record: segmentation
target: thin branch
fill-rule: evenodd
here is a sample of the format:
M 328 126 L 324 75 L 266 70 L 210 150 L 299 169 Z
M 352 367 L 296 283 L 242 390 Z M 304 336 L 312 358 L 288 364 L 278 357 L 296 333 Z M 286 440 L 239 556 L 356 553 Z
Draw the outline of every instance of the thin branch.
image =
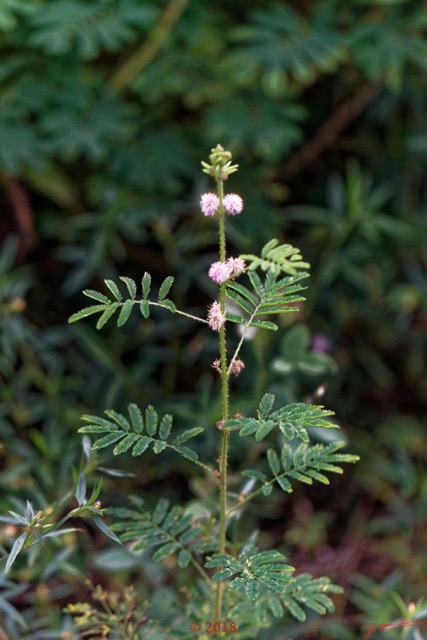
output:
M 173 28 L 181 16 L 188 4 L 190 0 L 172 0 L 161 16 L 159 21 L 143 44 L 123 65 L 118 68 L 111 78 L 109 84 L 111 88 L 118 91 L 122 90 L 132 82 L 154 58 L 165 43 Z
M 296 151 L 286 163 L 283 172 L 285 178 L 290 178 L 299 173 L 309 165 L 324 151 L 331 145 L 344 129 L 346 129 L 376 97 L 383 87 L 381 84 L 368 84 L 362 86 L 353 96 L 341 104 L 338 108 L 323 124 L 312 139 L 307 142 L 303 147 Z

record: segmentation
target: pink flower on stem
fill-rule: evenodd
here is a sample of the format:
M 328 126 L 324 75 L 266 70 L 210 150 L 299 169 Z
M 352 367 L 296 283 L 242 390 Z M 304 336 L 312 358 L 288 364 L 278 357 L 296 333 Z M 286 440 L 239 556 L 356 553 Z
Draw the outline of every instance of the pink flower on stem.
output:
M 225 321 L 225 317 L 221 310 L 219 302 L 215 301 L 209 308 L 208 315 L 208 322 L 211 329 L 215 331 L 219 331 Z
M 232 267 L 226 262 L 216 262 L 211 265 L 208 274 L 211 279 L 218 284 L 221 284 L 228 280 L 232 274 Z
M 244 261 L 240 258 L 234 258 L 230 257 L 226 262 L 226 264 L 230 267 L 232 275 L 236 275 L 240 273 L 245 269 L 246 265 Z
M 202 212 L 205 216 L 214 216 L 218 212 L 220 203 L 217 195 L 213 193 L 206 193 L 201 196 L 200 204 Z
M 236 359 L 231 365 L 231 373 L 235 374 L 237 376 L 239 375 L 241 371 L 245 368 L 245 363 L 241 360 L 240 359 Z
M 225 210 L 231 215 L 236 215 L 241 213 L 243 209 L 243 201 L 241 197 L 237 194 L 227 194 L 224 198 L 223 203 Z

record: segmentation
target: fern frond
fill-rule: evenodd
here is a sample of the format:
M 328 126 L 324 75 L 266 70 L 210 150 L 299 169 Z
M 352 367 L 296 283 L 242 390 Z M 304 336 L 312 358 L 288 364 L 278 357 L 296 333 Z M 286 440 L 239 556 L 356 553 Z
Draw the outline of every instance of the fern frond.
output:
M 275 397 L 271 394 L 266 394 L 261 401 L 258 410 L 258 417 L 240 417 L 227 420 L 224 429 L 239 430 L 239 436 L 254 435 L 257 441 L 263 440 L 276 426 L 290 440 L 296 437 L 308 443 L 309 438 L 306 428 L 337 428 L 337 425 L 324 418 L 334 415 L 333 411 L 325 409 L 320 405 L 308 405 L 304 403 L 293 403 L 271 413 Z
M 337 31 L 322 23 L 309 22 L 301 13 L 288 6 L 278 6 L 267 10 L 259 10 L 254 12 L 250 23 L 241 28 L 238 32 L 243 45 L 234 56 L 237 62 L 242 63 L 245 57 L 252 60 L 255 67 L 261 75 L 264 85 L 273 92 L 283 88 L 291 80 L 304 85 L 312 82 L 322 73 L 336 69 L 340 63 L 348 57 L 348 53 L 344 37 Z
M 288 244 L 279 245 L 278 239 L 272 239 L 264 246 L 261 252 L 261 257 L 250 254 L 242 255 L 239 257 L 250 263 L 248 270 L 254 270 L 259 268 L 265 271 L 270 271 L 278 276 L 282 272 L 292 275 L 296 275 L 298 271 L 309 269 L 310 267 L 309 263 L 303 261 L 300 250 Z
M 278 280 L 277 274 L 269 270 L 263 283 L 255 271 L 249 271 L 248 275 L 254 289 L 254 293 L 238 282 L 231 281 L 227 283 L 226 295 L 244 311 L 249 317 L 245 324 L 248 328 L 252 326 L 276 331 L 279 327 L 274 323 L 259 318 L 270 314 L 280 314 L 298 311 L 299 307 L 291 305 L 306 300 L 300 293 L 306 288 L 299 282 L 308 276 L 307 272 L 299 273 Z M 236 322 L 242 322 L 241 316 L 233 316 L 227 314 L 227 319 Z
M 277 484 L 284 492 L 292 493 L 292 481 L 298 481 L 311 484 L 315 481 L 325 484 L 329 484 L 329 480 L 323 472 L 342 474 L 343 470 L 340 465 L 344 463 L 354 463 L 359 460 L 359 456 L 350 454 L 336 453 L 345 446 L 345 442 L 337 442 L 326 445 L 318 444 L 310 447 L 303 443 L 295 449 L 286 443 L 280 451 L 280 456 L 272 449 L 267 450 L 267 459 L 273 477 L 267 478 L 266 474 L 257 470 L 248 469 L 241 472 L 241 476 L 251 478 L 256 482 L 260 482 L 262 486 L 250 494 L 229 511 L 235 510 L 239 505 L 250 500 L 261 492 L 265 494 L 265 488 Z
M 282 618 L 287 612 L 299 621 L 305 621 L 307 616 L 304 609 L 310 609 L 321 616 L 334 611 L 334 604 L 329 594 L 342 593 L 343 589 L 335 585 L 326 577 L 315 578 L 307 573 L 302 573 L 284 584 L 281 593 L 273 593 L 263 590 L 255 602 L 250 602 L 244 598 L 230 609 L 229 618 L 247 620 L 253 619 L 255 624 L 262 626 L 271 625 L 271 618 Z
M 250 546 L 243 551 L 237 559 L 229 554 L 216 554 L 205 564 L 205 568 L 220 568 L 212 577 L 212 582 L 217 582 L 230 579 L 229 589 L 242 591 L 251 602 L 256 601 L 262 589 L 266 589 L 274 593 L 282 593 L 286 583 L 292 580 L 291 575 L 295 568 L 285 563 L 285 557 L 279 552 L 274 550 L 259 552 L 256 546 Z
M 152 26 L 158 11 L 153 7 L 133 7 L 130 11 L 127 4 L 113 3 L 96 3 L 88 4 L 78 0 L 56 0 L 55 3 L 44 5 L 42 10 L 36 12 L 32 22 L 31 44 L 40 48 L 48 54 L 64 54 L 72 50 L 76 47 L 80 55 L 86 58 L 95 58 L 103 49 L 114 53 L 124 44 L 136 39 L 140 27 Z
M 102 293 L 90 289 L 83 291 L 84 295 L 100 303 L 83 309 L 77 312 L 70 317 L 68 322 L 73 323 L 91 315 L 97 313 L 101 314 L 96 325 L 97 330 L 102 328 L 119 309 L 119 314 L 117 318 L 117 326 L 121 327 L 127 322 L 132 312 L 134 305 L 138 305 L 141 313 L 144 318 L 148 318 L 150 314 L 150 305 L 160 306 L 174 313 L 177 311 L 174 303 L 166 298 L 174 280 L 173 276 L 168 276 L 161 285 L 156 302 L 148 300 L 151 287 L 151 275 L 146 272 L 141 281 L 142 299 L 138 300 L 136 298 L 138 289 L 135 281 L 131 278 L 124 276 L 120 276 L 120 280 L 125 283 L 128 295 L 128 299 L 123 299 L 123 296 L 116 282 L 110 279 L 105 279 L 105 284 L 113 298 L 112 299 Z
M 187 567 L 195 556 L 217 550 L 217 541 L 210 531 L 210 521 L 203 522 L 195 519 L 194 514 L 186 512 L 182 506 L 177 505 L 170 507 L 169 501 L 163 498 L 159 500 L 153 512 L 145 508 L 143 500 L 139 497 L 131 496 L 130 500 L 134 508 L 115 508 L 107 510 L 116 521 L 110 528 L 118 534 L 121 542 L 131 542 L 133 551 L 140 551 L 157 547 L 153 555 L 154 561 L 160 561 L 173 554 L 178 554 L 178 563 L 181 568 Z
M 90 415 L 82 415 L 82 420 L 88 424 L 79 429 L 79 433 L 93 434 L 101 437 L 91 446 L 95 451 L 115 444 L 113 454 L 118 455 L 131 450 L 134 457 L 140 455 L 151 446 L 156 455 L 167 448 L 202 466 L 207 470 L 212 471 L 209 467 L 198 461 L 198 454 L 192 449 L 187 446 L 182 446 L 182 443 L 202 433 L 204 429 L 200 427 L 190 429 L 169 440 L 173 420 L 171 415 L 165 414 L 160 421 L 154 408 L 150 404 L 145 411 L 144 416 L 136 404 L 132 403 L 128 405 L 129 420 L 122 414 L 112 410 L 105 411 L 106 418 Z

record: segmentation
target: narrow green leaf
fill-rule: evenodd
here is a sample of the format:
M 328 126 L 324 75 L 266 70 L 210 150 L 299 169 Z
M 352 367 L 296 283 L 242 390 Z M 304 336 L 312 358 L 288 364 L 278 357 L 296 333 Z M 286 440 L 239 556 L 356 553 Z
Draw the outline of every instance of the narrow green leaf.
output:
M 257 441 L 261 441 L 263 439 L 274 429 L 275 425 L 274 421 L 269 420 L 267 421 L 260 421 L 260 425 L 256 432 L 255 438 Z
M 87 487 L 85 475 L 82 471 L 79 475 L 76 488 L 75 495 L 77 502 L 79 506 L 86 504 L 86 495 Z
M 259 595 L 259 585 L 258 581 L 254 580 L 252 580 L 245 583 L 245 593 L 248 598 L 252 601 L 256 601 Z
M 162 418 L 160 423 L 159 434 L 160 438 L 163 440 L 167 440 L 170 434 L 171 429 L 173 421 L 173 417 L 169 414 L 165 414 Z
M 175 313 L 177 309 L 175 303 L 168 299 L 164 299 L 160 304 L 159 302 L 160 305 L 168 310 L 172 313 Z
M 258 275 L 255 271 L 249 270 L 247 273 L 253 287 L 256 293 L 262 298 L 265 292 L 264 287 L 261 280 Z M 251 269 L 251 267 L 248 268 Z
M 169 502 L 167 499 L 161 498 L 157 504 L 155 509 L 152 515 L 152 521 L 158 525 L 163 521 L 167 513 L 169 506 Z
M 231 299 L 239 306 L 250 315 L 252 314 L 254 310 L 254 306 L 253 306 L 237 292 L 233 290 L 228 290 L 227 288 L 227 296 Z
M 116 429 L 116 425 L 112 422 L 102 417 L 93 415 L 85 415 L 81 416 L 81 421 L 89 422 L 95 425 L 103 426 L 104 427 L 109 428 L 109 430 L 114 430 Z
M 88 297 L 96 300 L 102 303 L 109 304 L 111 301 L 108 297 L 101 293 L 90 289 L 83 290 L 83 294 Z
M 131 427 L 129 422 L 125 417 L 124 415 L 111 409 L 105 411 L 105 414 L 112 420 L 116 423 L 123 429 L 126 431 L 130 431 Z
M 273 597 L 269 598 L 268 603 L 270 609 L 272 613 L 275 618 L 280 618 L 284 615 L 284 610 L 280 601 L 278 597 L 272 596 Z
M 149 295 L 151 286 L 151 276 L 149 273 L 145 272 L 142 279 L 142 288 L 143 296 L 146 300 L 147 299 Z
M 15 561 L 18 555 L 25 543 L 27 538 L 27 533 L 23 533 L 16 539 L 9 554 L 5 567 L 5 574 L 7 574 Z
M 76 322 L 95 313 L 98 313 L 106 309 L 105 304 L 100 305 L 94 305 L 83 309 L 75 313 L 68 319 L 68 323 Z
M 183 549 L 179 552 L 178 559 L 178 564 L 180 568 L 185 568 L 188 566 L 191 561 L 191 555 L 187 550 Z
M 118 455 L 126 452 L 139 438 L 138 434 L 132 433 L 130 434 L 129 434 L 118 444 L 116 446 L 113 450 L 113 455 Z
M 121 541 L 116 535 L 105 523 L 100 517 L 96 516 L 92 519 L 92 520 L 99 530 L 103 533 L 109 538 L 119 544 L 122 545 Z
M 179 547 L 173 542 L 171 542 L 159 548 L 153 555 L 152 558 L 156 561 L 160 561 L 171 555 L 176 552 L 176 551 Z
M 329 485 L 330 483 L 329 479 L 324 475 L 317 471 L 313 469 L 305 469 L 304 472 L 306 475 L 324 484 Z
M 275 331 L 279 329 L 278 325 L 272 322 L 260 320 L 253 320 L 250 324 L 249 326 L 254 327 L 256 327 Z
M 267 458 L 271 469 L 274 474 L 279 474 L 280 472 L 280 462 L 276 452 L 272 449 L 267 450 Z
M 289 596 L 285 596 L 282 600 L 282 602 L 286 609 L 290 612 L 293 617 L 302 622 L 306 619 L 306 615 L 304 611 L 298 604 L 294 599 Z
M 248 470 L 243 470 L 241 473 L 242 476 L 252 478 L 261 481 L 261 482 L 265 482 L 267 478 L 266 475 L 262 472 L 257 470 L 247 469 Z
M 300 311 L 299 307 L 295 307 L 289 306 L 285 304 L 279 303 L 267 303 L 260 306 L 258 310 L 259 314 L 279 314 L 292 312 L 296 312 Z
M 178 446 L 177 445 L 176 450 L 181 456 L 194 462 L 198 460 L 198 454 L 194 451 L 188 447 L 184 446 Z
M 265 484 L 262 488 L 262 493 L 266 496 L 270 495 L 273 489 L 273 485 L 271 484 Z
M 108 434 L 95 442 L 92 449 L 100 449 L 108 446 L 112 444 L 121 438 L 125 435 L 122 431 L 117 431 Z
M 134 431 L 139 434 L 143 432 L 144 428 L 144 424 L 141 409 L 134 403 L 130 403 L 128 406 L 128 410 L 130 417 L 132 425 Z
M 153 406 L 149 405 L 145 412 L 145 428 L 148 435 L 151 436 L 155 435 L 157 431 L 158 421 L 158 416 Z
M 149 315 L 150 315 L 149 304 L 148 300 L 144 299 L 140 301 L 140 309 L 141 313 L 145 319 L 148 319 Z
M 119 305 L 118 301 L 110 304 L 110 306 L 106 308 L 104 312 L 97 321 L 96 328 L 98 330 L 102 329 L 103 327 L 108 321 L 112 316 L 118 307 Z
M 260 421 L 255 419 L 256 418 L 247 418 L 244 425 L 240 430 L 239 435 L 242 436 L 250 435 L 255 432 L 256 432 L 259 427 L 260 423 Z
M 142 454 L 149 446 L 153 439 L 147 436 L 140 436 L 138 441 L 134 447 L 133 448 L 132 452 L 132 456 L 137 456 Z
M 299 481 L 303 483 L 311 485 L 313 482 L 311 478 L 297 470 L 291 470 L 288 475 Z
M 290 482 L 282 475 L 279 475 L 275 477 L 275 479 L 281 488 L 283 490 L 288 493 L 292 493 L 292 487 Z
M 226 312 L 225 315 L 226 320 L 236 323 L 241 324 L 246 324 L 245 320 L 240 316 L 236 314 L 232 314 L 228 312 Z
M 196 428 L 189 429 L 185 431 L 174 439 L 172 442 L 175 445 L 180 445 L 184 442 L 200 434 L 204 431 L 204 428 L 200 427 L 194 427 Z
M 237 292 L 251 304 L 253 308 L 258 305 L 258 301 L 255 295 L 248 289 L 244 286 L 239 283 L 234 281 L 230 281 L 227 285 L 227 295 L 229 292 L 229 290 L 233 290 Z
M 281 452 L 281 460 L 283 468 L 285 471 L 291 468 L 293 459 L 292 456 L 292 450 L 290 446 L 288 445 L 284 445 Z
M 122 296 L 115 282 L 109 279 L 105 279 L 104 281 L 106 285 L 116 299 L 116 300 L 120 302 L 122 300 Z
M 159 454 L 160 453 L 166 448 L 167 444 L 166 442 L 159 440 L 155 442 L 153 446 L 153 450 L 155 454 Z
M 125 283 L 129 293 L 130 296 L 133 300 L 135 297 L 137 292 L 137 288 L 136 284 L 134 280 L 128 277 L 122 276 L 120 276 L 120 280 L 121 280 Z
M 168 294 L 173 284 L 174 280 L 173 276 L 168 276 L 163 282 L 160 288 L 158 296 L 158 301 L 160 302 L 164 300 Z
M 128 319 L 132 311 L 133 307 L 133 301 L 131 300 L 127 300 L 123 305 L 120 312 L 119 316 L 117 320 L 117 326 L 120 327 L 124 325 Z
M 161 305 L 173 313 L 177 312 L 176 311 L 176 306 L 172 301 L 168 299 L 164 299 L 161 303 Z
M 266 393 L 262 398 L 259 404 L 258 410 L 258 414 L 260 419 L 266 419 L 271 411 L 273 407 L 275 399 L 274 395 L 270 393 Z
M 100 494 L 103 482 L 103 478 L 102 476 L 99 482 L 95 488 L 93 489 L 92 493 L 88 502 L 89 504 L 93 504 L 96 501 Z M 100 469 L 100 467 L 97 468 Z

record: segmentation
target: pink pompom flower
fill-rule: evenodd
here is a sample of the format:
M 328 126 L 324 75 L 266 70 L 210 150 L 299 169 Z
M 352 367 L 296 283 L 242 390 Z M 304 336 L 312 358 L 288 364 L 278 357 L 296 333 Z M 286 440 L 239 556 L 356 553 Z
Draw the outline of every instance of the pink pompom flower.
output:
M 201 196 L 200 205 L 202 213 L 206 216 L 214 216 L 218 212 L 220 203 L 217 195 L 213 193 L 206 193 Z
M 219 302 L 215 301 L 209 308 L 208 313 L 208 322 L 211 329 L 215 331 L 219 331 L 225 321 L 225 317 L 221 310 Z
M 227 259 L 226 264 L 230 267 L 231 273 L 232 275 L 236 275 L 240 273 L 245 269 L 246 265 L 244 261 L 240 258 L 233 258 L 231 257 Z
M 228 280 L 232 274 L 233 270 L 232 271 L 232 266 L 227 263 L 229 262 L 220 262 L 220 261 L 212 264 L 209 270 L 208 274 L 211 279 L 218 284 L 221 284 Z
M 236 215 L 241 213 L 243 209 L 243 201 L 241 197 L 237 194 L 230 193 L 232 194 L 227 194 L 224 198 L 223 203 L 225 210 L 231 215 Z
M 242 360 L 238 359 L 237 359 L 232 362 L 231 367 L 231 373 L 232 373 L 237 376 L 239 375 L 241 371 L 245 368 L 245 364 Z

